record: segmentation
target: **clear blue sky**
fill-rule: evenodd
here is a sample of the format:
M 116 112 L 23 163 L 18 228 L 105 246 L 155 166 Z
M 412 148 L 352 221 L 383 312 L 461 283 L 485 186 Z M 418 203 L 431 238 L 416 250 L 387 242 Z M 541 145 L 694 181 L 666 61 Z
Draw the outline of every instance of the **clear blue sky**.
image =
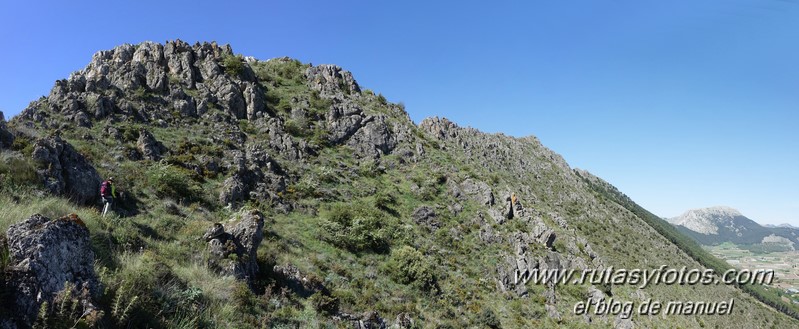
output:
M 761 223 L 799 223 L 799 0 L 607 0 L 561 1 L 449 1 L 232 1 L 228 3 L 201 1 L 3 1 L 0 7 L 0 109 L 9 117 L 21 111 L 30 101 L 48 93 L 54 81 L 86 66 L 93 53 L 124 43 L 173 40 L 230 42 L 235 52 L 261 59 L 288 56 L 316 64 L 333 63 L 352 71 L 361 85 L 384 94 L 391 101 L 404 103 L 414 122 L 433 115 L 448 117 L 461 125 L 518 136 L 535 135 L 572 164 L 603 177 L 648 209 L 661 216 L 675 216 L 690 208 L 728 204 Z

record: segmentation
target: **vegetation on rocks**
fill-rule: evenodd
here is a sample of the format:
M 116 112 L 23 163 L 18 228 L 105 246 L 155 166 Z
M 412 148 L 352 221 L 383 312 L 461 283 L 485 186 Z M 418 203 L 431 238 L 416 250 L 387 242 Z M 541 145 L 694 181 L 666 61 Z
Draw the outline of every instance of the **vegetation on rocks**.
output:
M 174 41 L 122 46 L 95 54 L 86 68 L 56 83 L 49 95 L 40 99 L 1 128 L 14 134 L 0 149 L 0 232 L 36 214 L 55 219 L 74 212 L 84 222 L 95 261 L 92 270 L 103 289 L 94 296 L 96 319 L 74 311 L 74 289 L 44 297 L 37 314 L 0 314 L 0 327 L 14 327 L 16 323 L 114 328 L 322 327 L 513 328 L 540 327 L 634 326 L 658 328 L 691 327 L 796 327 L 797 320 L 759 304 L 749 291 L 732 286 L 653 285 L 642 289 L 628 285 L 555 285 L 513 282 L 516 270 L 550 269 L 657 268 L 661 266 L 698 268 L 723 266 L 626 198 L 571 168 L 562 158 L 535 139 L 483 133 L 437 117 L 413 124 L 402 106 L 360 86 L 350 73 L 334 65 L 312 65 L 286 58 L 261 61 L 236 55 L 229 46 Z M 600 294 L 639 304 L 645 300 L 737 300 L 731 316 L 660 316 L 574 315 L 574 304 Z M 65 170 L 81 157 L 102 178 L 113 176 L 120 195 L 110 216 L 101 217 L 99 199 L 78 198 L 73 178 L 87 178 Z M 33 158 L 47 150 L 75 149 L 64 157 L 52 156 L 44 167 Z M 3 274 L 13 274 L 18 264 L 0 247 Z M 0 296 L 22 296 L 7 280 L 0 280 Z M 1 298 L 2 303 L 13 304 L 16 298 Z

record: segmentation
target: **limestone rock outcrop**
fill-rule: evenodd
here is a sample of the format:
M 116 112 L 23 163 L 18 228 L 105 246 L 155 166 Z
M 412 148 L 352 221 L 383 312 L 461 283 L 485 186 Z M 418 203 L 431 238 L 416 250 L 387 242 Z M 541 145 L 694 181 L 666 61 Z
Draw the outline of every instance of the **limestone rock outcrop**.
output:
M 156 140 L 156 138 L 148 131 L 142 128 L 139 132 L 139 136 L 136 144 L 137 148 L 144 158 L 150 160 L 154 161 L 158 161 L 162 159 L 164 153 L 167 151 L 163 144 Z
M 10 226 L 7 232 L 9 258 L 10 282 L 8 286 L 12 288 L 15 321 L 23 327 L 32 325 L 43 302 L 52 302 L 55 295 L 65 289 L 66 284 L 74 288 L 73 296 L 80 296 L 80 303 L 86 313 L 96 310 L 92 299 L 100 294 L 101 286 L 94 269 L 95 258 L 89 237 L 89 230 L 76 214 L 57 219 L 52 219 L 36 214 L 26 220 Z
M 263 238 L 264 217 L 259 211 L 252 211 L 244 214 L 240 220 L 233 224 L 227 232 L 222 224 L 217 223 L 206 232 L 203 238 L 208 244 L 208 249 L 213 257 L 209 262 L 212 267 L 227 275 L 231 275 L 240 280 L 247 282 L 252 286 L 259 269 L 257 262 L 257 250 Z
M 102 180 L 98 173 L 85 157 L 75 150 L 73 146 L 57 136 L 50 137 L 38 140 L 35 144 L 32 155 L 33 159 L 37 161 L 40 169 L 37 170 L 44 183 L 46 189 L 53 194 L 65 196 L 81 204 L 90 204 L 99 199 L 99 187 Z

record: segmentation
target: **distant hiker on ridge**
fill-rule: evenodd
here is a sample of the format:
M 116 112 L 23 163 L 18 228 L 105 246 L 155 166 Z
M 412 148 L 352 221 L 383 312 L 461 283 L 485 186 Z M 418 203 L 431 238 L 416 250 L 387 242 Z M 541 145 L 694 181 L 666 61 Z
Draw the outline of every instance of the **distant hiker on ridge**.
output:
M 111 177 L 101 183 L 100 190 L 100 194 L 102 198 L 102 201 L 104 205 L 102 215 L 104 217 L 110 209 L 114 200 L 116 197 L 116 192 L 115 187 L 113 183 L 113 177 Z

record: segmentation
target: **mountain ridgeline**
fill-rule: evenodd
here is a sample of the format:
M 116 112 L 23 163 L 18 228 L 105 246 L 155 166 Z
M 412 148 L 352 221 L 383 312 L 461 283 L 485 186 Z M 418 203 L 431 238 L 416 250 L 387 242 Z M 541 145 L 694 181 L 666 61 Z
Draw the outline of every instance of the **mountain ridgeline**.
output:
M 799 242 L 799 230 L 791 227 L 765 227 L 746 217 L 736 210 L 728 207 L 713 207 L 709 208 L 690 210 L 679 216 L 668 220 L 682 233 L 691 237 L 701 244 L 706 245 L 716 245 L 727 242 L 761 249 L 776 250 L 795 250 L 795 244 Z
M 230 46 L 173 41 L 121 46 L 95 54 L 87 67 L 56 83 L 49 95 L 38 99 L 6 124 L 0 119 L 0 202 L 1 256 L 4 278 L 1 283 L 0 328 L 51 327 L 142 327 L 189 328 L 202 327 L 491 328 L 570 327 L 661 328 L 798 327 L 793 311 L 763 291 L 730 285 L 694 285 L 568 284 L 520 282 L 517 274 L 545 270 L 578 270 L 687 268 L 723 270 L 727 267 L 664 221 L 641 208 L 609 184 L 585 171 L 571 169 L 561 156 L 543 146 L 535 137 L 516 138 L 462 127 L 444 118 L 429 118 L 416 125 L 401 106 L 358 84 L 351 73 L 333 65 L 309 65 L 285 57 L 263 61 L 234 54 Z M 648 300 L 688 302 L 736 301 L 730 315 L 641 315 L 637 311 L 575 314 L 577 302 L 612 300 L 637 306 Z M 112 175 L 120 193 L 110 217 L 99 215 L 98 183 Z M 62 246 L 60 253 L 35 252 L 37 247 Z M 41 270 L 58 273 L 57 280 L 44 279 Z

